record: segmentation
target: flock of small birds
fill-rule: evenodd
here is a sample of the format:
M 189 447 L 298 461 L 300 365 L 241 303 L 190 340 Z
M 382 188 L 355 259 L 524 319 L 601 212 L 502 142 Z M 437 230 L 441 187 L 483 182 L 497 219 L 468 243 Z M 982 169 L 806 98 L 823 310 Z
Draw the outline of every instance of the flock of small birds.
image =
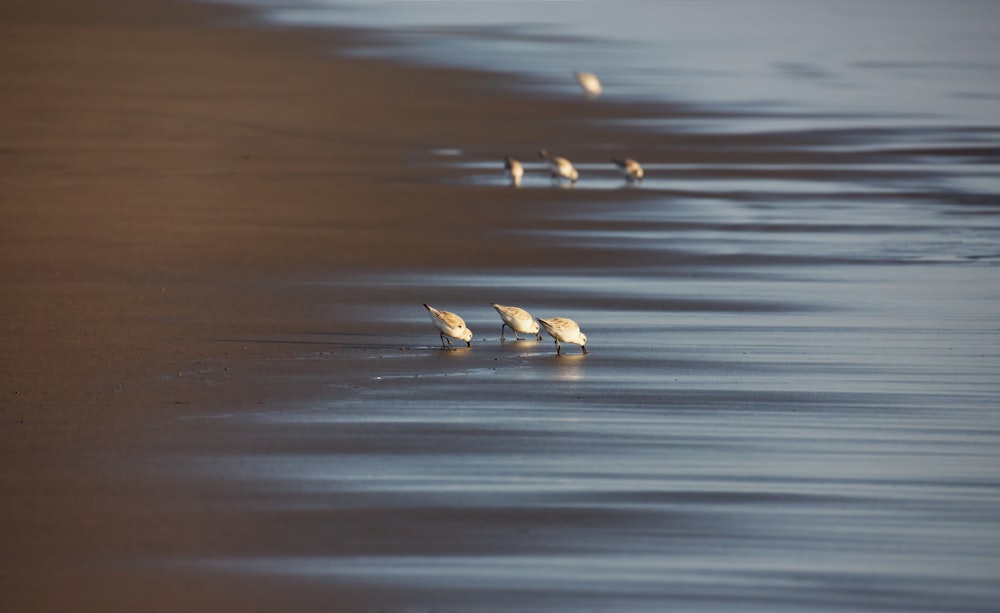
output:
M 501 343 L 506 340 L 505 331 L 509 327 L 517 340 L 522 340 L 518 333 L 535 336 L 538 340 L 542 340 L 541 328 L 554 339 L 557 351 L 557 355 L 561 355 L 562 343 L 579 344 L 584 354 L 589 353 L 586 346 L 587 338 L 575 321 L 566 317 L 535 318 L 523 308 L 492 303 L 502 321 L 500 336 Z M 466 342 L 468 348 L 472 346 L 473 333 L 467 326 L 462 318 L 453 312 L 437 309 L 424 303 L 433 324 L 439 331 L 442 348 L 452 344 L 451 338 Z
M 588 353 L 586 336 L 575 321 L 567 317 L 534 318 L 523 308 L 492 303 L 503 322 L 500 333 L 501 342 L 505 341 L 505 332 L 508 327 L 518 341 L 522 339 L 517 334 L 534 335 L 538 341 L 542 340 L 541 329 L 554 339 L 557 355 L 561 355 L 562 343 L 576 344 L 580 346 L 584 354 Z M 452 338 L 466 343 L 471 348 L 473 335 L 461 317 L 451 312 L 437 309 L 424 303 L 433 324 L 439 331 L 442 347 L 452 345 Z M 579 179 L 579 172 L 567 158 L 550 154 L 546 149 L 539 149 L 538 156 L 547 162 L 552 183 L 567 181 L 574 185 Z M 635 159 L 614 157 L 610 160 L 629 183 L 641 182 L 645 171 Z M 604 90 L 597 76 L 592 73 L 577 72 L 573 74 L 588 97 L 595 98 Z M 525 172 L 523 164 L 518 160 L 508 156 L 504 160 L 504 173 L 514 187 L 520 187 Z
M 546 161 L 553 184 L 568 181 L 570 185 L 574 185 L 579 179 L 579 172 L 567 158 L 559 156 L 551 155 L 546 149 L 540 149 L 537 156 Z M 629 184 L 641 182 L 644 176 L 644 171 L 642 167 L 635 159 L 612 157 L 611 161 Z M 513 187 L 520 187 L 525 172 L 522 162 L 507 155 L 504 160 L 504 174 Z M 595 98 L 600 95 L 603 89 L 596 75 L 584 72 L 575 72 L 575 76 L 578 82 L 588 97 Z
M 552 155 L 545 149 L 538 150 L 538 156 L 547 162 L 551 179 L 554 184 L 567 181 L 572 185 L 579 180 L 579 172 L 567 158 L 559 156 Z M 635 159 L 611 157 L 611 161 L 629 184 L 643 181 L 644 173 L 643 168 Z M 504 173 L 513 187 L 520 187 L 525 172 L 523 164 L 517 159 L 507 156 L 504 160 Z

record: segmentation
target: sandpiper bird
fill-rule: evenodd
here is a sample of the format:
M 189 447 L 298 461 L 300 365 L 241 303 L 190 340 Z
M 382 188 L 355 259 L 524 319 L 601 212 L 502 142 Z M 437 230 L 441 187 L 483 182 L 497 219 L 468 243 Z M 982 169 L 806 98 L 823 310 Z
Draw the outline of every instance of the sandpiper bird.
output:
M 542 340 L 539 325 L 526 310 L 513 306 L 507 306 L 495 303 L 491 303 L 499 314 L 504 323 L 502 323 L 500 340 L 505 341 L 504 330 L 508 326 L 514 333 L 515 339 L 522 340 L 518 336 L 518 332 L 535 335 L 538 340 Z
M 511 180 L 511 184 L 515 187 L 519 187 L 524 173 L 524 169 L 521 163 L 517 160 L 507 156 L 504 163 L 505 175 Z
M 596 75 L 592 73 L 577 71 L 574 74 L 578 82 L 581 87 L 589 97 L 598 97 L 602 92 L 602 86 Z
M 449 346 L 451 342 L 449 337 L 465 341 L 470 348 L 473 334 L 465 324 L 464 320 L 456 314 L 446 311 L 436 309 L 424 303 L 423 305 L 429 313 L 433 324 L 440 332 L 440 337 L 442 342 L 442 346 L 445 346 L 445 341 Z
M 644 170 L 636 160 L 629 158 L 611 158 L 611 160 L 629 183 L 641 181 L 644 175 Z
M 564 342 L 580 345 L 584 354 L 588 353 L 586 346 L 587 338 L 581 331 L 578 324 L 572 319 L 560 317 L 546 319 L 538 318 L 537 321 L 544 327 L 546 332 L 555 339 L 555 343 L 557 348 L 557 355 L 561 355 L 561 343 Z
M 552 156 L 544 149 L 540 149 L 538 153 L 539 157 L 546 160 L 548 163 L 553 182 L 562 178 L 566 179 L 575 184 L 579 177 L 579 173 L 568 159 L 557 156 Z

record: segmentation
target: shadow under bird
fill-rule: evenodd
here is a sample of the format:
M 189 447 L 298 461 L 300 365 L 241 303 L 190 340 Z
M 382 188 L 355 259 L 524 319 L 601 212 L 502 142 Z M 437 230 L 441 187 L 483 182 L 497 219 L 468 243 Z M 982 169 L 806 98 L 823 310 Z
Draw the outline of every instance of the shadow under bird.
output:
M 625 178 L 630 183 L 643 180 L 644 175 L 644 171 L 640 164 L 635 160 L 631 158 L 610 158 L 618 170 Z
M 508 156 L 505 159 L 504 170 L 505 168 L 505 176 L 509 178 L 513 187 L 520 187 L 521 181 L 524 174 L 524 169 L 522 164 L 517 160 Z
M 566 179 L 575 184 L 579 177 L 579 173 L 568 159 L 558 156 L 552 156 L 544 149 L 540 149 L 538 153 L 539 157 L 547 161 L 553 182 L 562 179 Z
M 505 338 L 504 331 L 508 326 L 514 333 L 515 339 L 521 340 L 517 333 L 530 334 L 536 336 L 537 340 L 542 340 L 539 324 L 534 319 L 526 310 L 515 306 L 509 306 L 493 303 L 492 305 L 498 313 L 504 322 L 501 327 L 500 340 L 504 342 Z
M 587 339 L 586 335 L 582 333 L 578 324 L 572 319 L 561 317 L 555 317 L 546 319 L 538 318 L 537 320 L 544 328 L 547 333 L 554 338 L 557 349 L 557 355 L 561 355 L 561 343 L 569 343 L 581 346 L 584 354 L 589 353 L 586 347 Z
M 467 327 L 463 319 L 457 315 L 451 312 L 436 309 L 424 303 L 423 305 L 427 310 L 431 318 L 432 323 L 440 332 L 441 343 L 444 348 L 446 340 L 448 345 L 451 345 L 451 338 L 458 340 L 465 341 L 470 348 L 473 335 L 472 331 Z

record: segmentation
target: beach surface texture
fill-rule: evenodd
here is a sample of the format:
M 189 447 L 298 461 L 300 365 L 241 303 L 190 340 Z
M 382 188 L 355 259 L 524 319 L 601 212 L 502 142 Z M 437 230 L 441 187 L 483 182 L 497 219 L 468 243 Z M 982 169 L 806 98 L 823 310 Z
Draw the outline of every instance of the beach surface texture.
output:
M 997 602 L 998 386 L 996 250 L 995 131 L 977 132 L 988 145 L 950 150 L 947 137 L 880 149 L 858 132 L 670 132 L 656 121 L 700 118 L 697 107 L 616 100 L 612 74 L 599 98 L 585 97 L 567 70 L 567 95 L 537 95 L 512 75 L 410 65 L 347 52 L 372 32 L 270 25 L 237 8 L 168 0 L 5 0 L 0 3 L 0 523 L 0 611 L 545 611 L 780 610 L 987 610 Z M 492 303 L 520 305 L 539 318 L 570 317 L 587 333 L 587 348 L 506 335 Z M 422 303 L 459 314 L 476 336 L 445 348 Z M 578 165 L 580 182 L 553 184 L 536 152 L 544 147 Z M 610 158 L 634 157 L 646 168 L 643 183 L 625 184 Z M 517 189 L 502 174 L 506 155 L 525 161 L 525 183 Z M 989 170 L 969 175 L 943 173 L 971 159 Z

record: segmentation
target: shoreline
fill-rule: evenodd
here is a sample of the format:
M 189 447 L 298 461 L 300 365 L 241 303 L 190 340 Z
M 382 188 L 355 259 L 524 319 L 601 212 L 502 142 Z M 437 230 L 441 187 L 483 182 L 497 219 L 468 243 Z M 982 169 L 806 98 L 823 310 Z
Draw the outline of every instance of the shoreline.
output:
M 506 152 L 519 142 L 525 150 L 574 142 L 583 121 L 594 136 L 612 130 L 594 125 L 626 107 L 505 95 L 493 75 L 345 57 L 329 51 L 350 43 L 351 32 L 247 25 L 243 9 L 165 0 L 136 3 L 107 0 L 81 11 L 67 0 L 13 4 L 1 28 L 4 86 L 0 207 L 5 220 L 1 238 L 6 352 L 0 362 L 4 499 L 19 501 L 4 512 L 11 537 L 3 555 L 3 605 L 12 610 L 137 608 L 148 593 L 181 580 L 169 573 L 122 587 L 120 561 L 200 548 L 209 534 L 170 510 L 172 499 L 193 497 L 201 486 L 187 479 L 139 483 L 130 467 L 147 465 L 161 455 L 222 445 L 198 416 L 225 407 L 290 405 L 330 394 L 324 381 L 304 386 L 283 360 L 302 353 L 302 344 L 279 341 L 337 322 L 335 330 L 352 329 L 327 289 L 295 284 L 296 279 L 391 270 L 470 269 L 480 265 L 514 267 L 571 262 L 582 252 L 536 242 L 511 249 L 504 231 L 522 226 L 517 216 L 538 200 L 561 203 L 582 195 L 533 191 L 528 199 L 509 191 L 436 183 L 406 160 L 434 148 L 460 145 L 496 153 L 498 175 Z M 175 610 L 197 601 L 198 587 L 184 584 L 189 593 L 167 596 L 151 610 Z M 361 366 L 340 359 L 345 381 Z M 233 589 L 202 586 L 210 594 L 234 596 Z M 348 301 L 364 300 L 356 287 Z
M 920 166 L 964 152 L 930 148 L 822 151 L 810 146 L 858 138 L 856 133 L 678 134 L 622 128 L 621 118 L 697 114 L 697 109 L 535 97 L 499 75 L 342 56 L 352 31 L 261 25 L 240 8 L 165 0 L 100 0 L 83 8 L 68 0 L 16 1 L 0 29 L 0 163 L 0 266 L 5 352 L 0 353 L 0 475 L 7 531 L 0 577 L 3 610 L 360 610 L 551 608 L 611 610 L 626 601 L 657 611 L 680 595 L 704 606 L 762 596 L 746 580 L 762 551 L 778 560 L 761 578 L 791 587 L 761 600 L 762 606 L 788 604 L 823 582 L 831 587 L 812 603 L 868 605 L 869 583 L 844 579 L 841 536 L 850 531 L 867 564 L 899 574 L 886 599 L 908 609 L 988 558 L 974 521 L 920 541 L 957 489 L 968 496 L 962 517 L 977 517 L 995 496 L 978 480 L 997 447 L 990 409 L 989 287 L 975 293 L 991 267 L 990 229 L 970 236 L 962 215 L 993 213 L 986 194 L 949 187 L 912 191 Z M 708 163 L 708 169 L 666 175 L 702 181 L 686 190 L 507 189 L 468 180 L 493 159 L 499 179 L 504 155 L 532 155 L 540 146 L 592 164 L 617 147 L 653 164 Z M 490 301 L 509 301 L 542 316 L 580 314 L 593 347 L 584 361 L 573 346 L 557 360 L 551 341 L 500 344 Z M 912 239 L 931 244 L 930 255 L 965 255 L 972 264 L 957 276 L 941 265 L 940 286 L 968 298 L 960 317 L 932 329 L 949 301 L 924 285 L 928 265 L 906 261 Z M 442 351 L 420 303 L 459 308 L 479 338 L 471 351 Z M 710 190 L 714 179 L 823 180 L 863 188 L 862 194 Z M 629 564 L 630 554 L 682 547 L 708 575 L 659 575 Z M 882 558 L 882 552 L 934 546 L 954 542 L 949 575 L 928 555 Z M 561 556 L 574 556 L 583 572 L 550 584 L 543 578 Z M 780 567 L 806 550 L 779 548 L 805 540 L 821 553 L 791 575 Z M 984 580 L 961 594 L 972 611 L 994 591 Z M 960 254 L 938 245 L 942 228 L 971 240 Z M 460 164 L 434 158 L 437 149 L 461 149 Z M 621 280 L 628 289 L 588 286 L 585 279 Z M 982 436 L 967 435 L 969 414 L 982 421 Z M 901 159 L 915 166 L 890 171 L 876 164 Z M 547 283 L 584 270 L 580 284 Z M 881 491 L 900 482 L 920 495 Z M 450 585 L 457 574 L 476 585 Z
M 96 61 L 118 46 L 147 35 L 156 48 L 102 81 L 89 74 L 78 85 L 59 86 L 83 97 L 78 114 L 71 101 L 48 103 L 47 117 L 10 123 L 4 184 L 9 215 L 5 275 L 23 295 L 31 291 L 53 292 L 50 300 L 27 299 L 13 320 L 32 320 L 31 305 L 52 303 L 54 320 L 77 300 L 87 309 L 86 292 L 98 301 L 122 287 L 128 292 L 106 300 L 136 320 L 180 308 L 188 318 L 211 315 L 205 326 L 224 325 L 227 314 L 214 304 L 203 310 L 191 302 L 205 299 L 219 274 L 242 280 L 225 291 L 245 291 L 257 301 L 265 291 L 241 286 L 259 279 L 283 280 L 289 270 L 308 276 L 339 270 L 354 271 L 489 264 L 475 232 L 484 227 L 502 229 L 508 215 L 495 207 L 464 208 L 461 216 L 436 224 L 473 194 L 514 207 L 523 206 L 505 192 L 429 182 L 424 170 L 406 164 L 407 157 L 463 138 L 481 149 L 497 130 L 479 124 L 480 110 L 439 117 L 457 92 L 484 105 L 482 113 L 504 108 L 511 116 L 531 108 L 532 128 L 499 131 L 498 155 L 512 138 L 526 139 L 554 115 L 564 115 L 564 103 L 517 98 L 517 107 L 474 84 L 482 75 L 443 69 L 417 69 L 380 62 L 331 56 L 321 48 L 346 36 L 343 32 L 226 25 L 241 10 L 170 2 L 152 3 L 176 22 L 167 27 L 125 14 L 112 28 L 106 46 L 91 47 Z M 32 98 L 55 97 L 55 78 L 71 84 L 72 75 L 60 72 L 47 76 L 42 73 L 11 87 L 18 92 L 8 104 L 10 117 L 28 117 Z M 398 99 L 397 90 L 414 92 L 406 83 L 416 73 L 429 94 L 410 96 L 418 123 L 401 120 L 388 134 L 370 129 L 399 114 L 387 101 Z M 181 58 L 166 58 L 163 49 L 190 44 L 190 54 L 210 58 L 201 74 L 187 74 Z M 578 103 L 576 112 L 551 130 L 555 141 L 568 139 L 573 122 L 607 111 Z M 287 86 L 287 93 L 262 91 L 292 60 L 303 74 Z M 316 85 L 308 75 L 326 71 L 357 84 L 345 99 L 340 85 Z M 108 25 L 84 24 L 78 44 L 93 45 Z M 86 343 L 67 322 L 56 336 L 71 345 Z M 221 70 L 232 75 L 240 65 L 247 73 L 213 85 L 221 94 L 208 93 Z M 15 14 L 7 29 L 43 27 Z M 285 96 L 301 90 L 307 106 L 295 109 Z M 409 199 L 408 183 L 428 193 L 420 202 Z M 76 48 L 50 58 L 51 74 Z M 249 52 L 257 42 L 266 42 L 273 51 Z M 569 198 L 561 194 L 533 193 L 532 198 Z M 116 2 L 106 2 L 104 12 L 120 13 Z M 141 78 L 148 62 L 159 75 Z M 254 86 L 245 82 L 252 77 L 266 82 Z M 13 45 L 36 47 L 14 37 Z M 106 335 L 123 321 L 116 317 Z M 346 114 L 351 125 L 332 116 Z M 152 326 L 172 326 L 165 318 Z M 17 373 L 17 362 L 4 365 Z M 86 65 L 87 53 L 75 60 Z

